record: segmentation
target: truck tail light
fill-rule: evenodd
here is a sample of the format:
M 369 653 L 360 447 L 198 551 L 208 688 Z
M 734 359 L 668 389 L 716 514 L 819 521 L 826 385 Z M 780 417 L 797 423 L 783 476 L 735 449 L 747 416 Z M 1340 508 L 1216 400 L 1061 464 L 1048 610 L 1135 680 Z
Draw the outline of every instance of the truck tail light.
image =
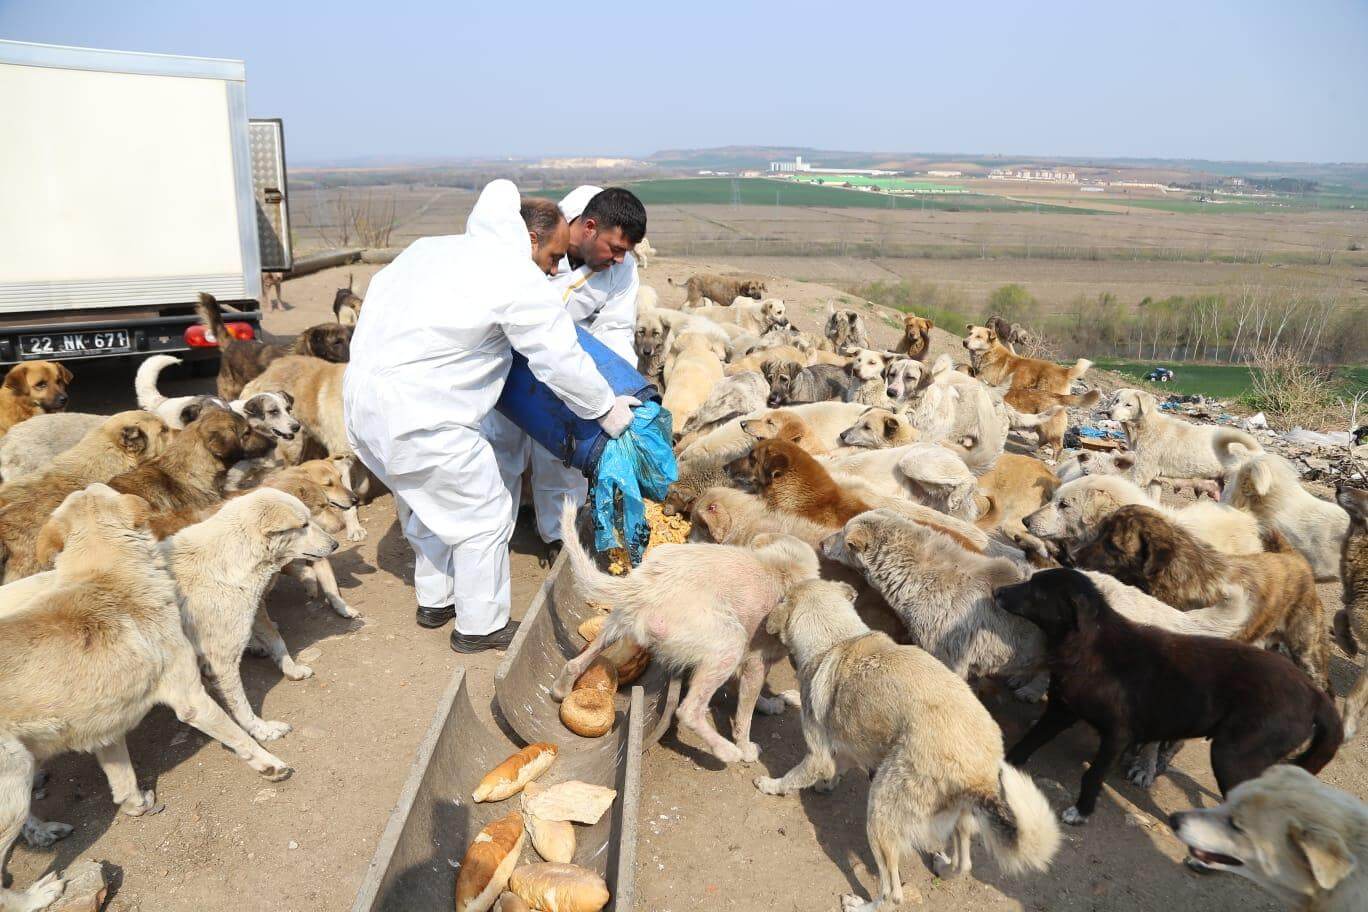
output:
M 195 324 L 186 328 L 183 338 L 188 347 L 199 348 L 217 347 L 217 341 L 210 341 L 207 337 L 205 327 L 200 324 Z M 251 324 L 242 322 L 230 322 L 226 324 L 227 331 L 236 339 L 243 341 L 252 341 L 255 337 L 255 333 Z

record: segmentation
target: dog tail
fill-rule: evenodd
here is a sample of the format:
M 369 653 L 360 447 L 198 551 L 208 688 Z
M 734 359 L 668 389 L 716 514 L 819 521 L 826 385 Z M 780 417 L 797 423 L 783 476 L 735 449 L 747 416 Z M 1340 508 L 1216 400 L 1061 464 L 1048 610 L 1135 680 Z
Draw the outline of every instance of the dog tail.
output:
M 1066 410 L 1063 405 L 1054 405 L 1041 412 L 1033 414 L 1020 412 L 1010 406 L 1006 406 L 1009 419 L 1012 428 L 1017 429 L 1035 428 L 1048 422 Z
M 1262 447 L 1255 438 L 1243 431 L 1232 427 L 1222 427 L 1215 430 L 1212 437 L 1212 445 L 1219 460 L 1227 470 L 1234 469 L 1247 455 L 1262 452 Z M 1237 444 L 1244 448 L 1245 453 L 1241 454 L 1232 450 L 1232 446 Z
M 1072 381 L 1080 378 L 1093 366 L 1093 362 L 1085 358 L 1080 358 L 1075 363 L 1068 371 L 1068 378 Z
M 1091 408 L 1097 405 L 1101 401 L 1102 395 L 1100 390 L 1096 389 L 1091 389 L 1080 395 L 1065 395 L 1059 397 L 1060 401 L 1069 406 L 1076 407 L 1084 407 Z
M 232 341 L 234 337 L 228 332 L 223 320 L 220 306 L 214 297 L 206 293 L 199 293 L 196 309 L 202 323 L 221 349 L 225 349 Z
M 974 812 L 989 849 L 1005 872 L 1015 874 L 1046 870 L 1062 842 L 1059 826 L 1047 799 L 1027 774 L 1004 762 L 1000 765 L 999 794 L 977 797 Z
M 157 385 L 160 373 L 167 367 L 181 363 L 181 358 L 168 355 L 154 355 L 142 361 L 135 375 L 135 392 L 138 405 L 141 409 L 153 411 L 167 401 L 167 397 L 160 393 Z
M 1311 741 L 1306 750 L 1291 762 L 1315 775 L 1331 761 L 1344 741 L 1344 725 L 1331 697 L 1323 690 L 1316 686 L 1317 703 L 1313 719 L 1313 733 Z M 1356 727 L 1357 719 L 1348 720 Z
M 1295 549 L 1277 529 L 1269 527 L 1261 530 L 1261 542 L 1265 553 L 1293 553 Z
M 563 551 L 568 557 L 571 573 L 575 588 L 584 599 L 604 605 L 615 605 L 625 597 L 626 578 L 616 578 L 599 570 L 582 545 L 575 524 L 576 510 L 572 498 L 566 497 L 563 504 L 561 520 L 561 531 Z

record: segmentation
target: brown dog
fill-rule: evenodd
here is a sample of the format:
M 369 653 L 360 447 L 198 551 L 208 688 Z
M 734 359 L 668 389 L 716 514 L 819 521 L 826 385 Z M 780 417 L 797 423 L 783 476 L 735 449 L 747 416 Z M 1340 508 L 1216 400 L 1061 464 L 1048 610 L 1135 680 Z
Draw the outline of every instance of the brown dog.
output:
M 802 516 L 814 522 L 829 526 L 841 526 L 851 518 L 878 506 L 838 486 L 825 468 L 799 446 L 786 440 L 768 439 L 761 441 L 746 455 L 728 464 L 725 471 L 733 480 L 755 491 L 773 509 Z
M 1088 359 L 1080 359 L 1070 368 L 1048 361 L 1015 355 L 1004 346 L 995 331 L 987 327 L 966 324 L 968 335 L 963 341 L 964 347 L 969 350 L 977 376 L 990 386 L 999 386 L 1009 381 L 1013 388 L 1039 389 L 1062 395 L 1068 394 L 1072 382 L 1081 377 L 1093 365 Z
M 929 351 L 931 335 L 931 331 L 935 324 L 932 320 L 911 314 L 906 314 L 903 319 L 904 326 L 903 335 L 893 350 L 897 353 L 904 354 L 918 361 L 924 361 Z
M 1101 393 L 1097 390 L 1090 390 L 1081 395 L 1060 395 L 1037 389 L 1012 388 L 1003 398 L 1006 404 L 1019 413 L 1037 415 L 1057 405 L 1069 407 L 1093 407 L 1101 400 Z M 1057 453 L 1063 449 L 1063 437 L 1068 425 L 1069 418 L 1066 411 L 1061 411 L 1035 426 L 1039 446 L 1052 445 Z
M 48 471 L 19 479 L 0 488 L 0 559 L 5 583 L 31 574 L 43 568 L 35 564 L 35 545 L 39 531 L 68 495 L 93 483 L 103 482 L 163 453 L 170 444 L 171 434 L 162 420 L 149 412 L 135 410 L 116 414 L 91 431 L 73 448 L 55 458 Z
M 711 275 L 694 275 L 688 279 L 684 286 L 687 290 L 687 304 L 694 305 L 700 303 L 705 296 L 719 305 L 730 306 L 736 297 L 748 297 L 758 301 L 762 299 L 766 290 L 766 283 L 762 280 Z M 670 284 L 678 286 L 673 280 L 666 279 Z
M 1234 638 L 1252 644 L 1284 643 L 1295 660 L 1318 685 L 1328 689 L 1329 633 L 1309 563 L 1274 530 L 1265 532 L 1265 552 L 1238 556 L 1225 555 L 1149 506 L 1124 505 L 1101 521 L 1091 539 L 1072 549 L 1072 560 L 1076 567 L 1105 572 L 1183 611 L 1206 609 L 1227 613 L 1245 625 Z
M 335 363 L 348 362 L 352 328 L 336 324 L 319 324 L 305 329 L 290 346 L 279 345 L 252 340 L 239 340 L 227 330 L 219 303 L 210 295 L 201 293 L 196 308 L 206 329 L 217 341 L 221 354 L 217 385 L 218 396 L 230 402 L 240 398 L 243 388 L 267 369 L 271 363 L 288 355 L 308 355 Z
M 13 426 L 38 414 L 64 411 L 69 399 L 67 388 L 73 379 L 72 373 L 62 364 L 50 361 L 32 361 L 15 365 L 8 371 L 0 388 L 0 436 Z
M 117 492 L 137 495 L 147 501 L 154 515 L 208 508 L 222 500 L 228 469 L 239 460 L 257 458 L 268 454 L 275 445 L 274 439 L 254 429 L 244 417 L 224 409 L 208 409 L 181 432 L 161 456 L 112 479 L 108 484 Z

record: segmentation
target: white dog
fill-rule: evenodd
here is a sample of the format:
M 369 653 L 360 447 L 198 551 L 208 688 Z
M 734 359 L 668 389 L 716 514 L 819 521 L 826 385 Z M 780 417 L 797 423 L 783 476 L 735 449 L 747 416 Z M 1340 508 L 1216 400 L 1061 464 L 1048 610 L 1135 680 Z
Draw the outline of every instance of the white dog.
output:
M 1214 445 L 1217 432 L 1225 434 L 1228 441 L 1237 442 L 1250 453 L 1261 451 L 1261 446 L 1253 437 L 1236 429 L 1198 425 L 1163 413 L 1155 396 L 1139 389 L 1122 389 L 1117 392 L 1110 416 L 1122 426 L 1136 459 L 1127 476 L 1140 485 L 1149 487 L 1152 498 L 1160 495 L 1158 476 L 1180 479 L 1222 479 L 1227 467 L 1217 455 Z

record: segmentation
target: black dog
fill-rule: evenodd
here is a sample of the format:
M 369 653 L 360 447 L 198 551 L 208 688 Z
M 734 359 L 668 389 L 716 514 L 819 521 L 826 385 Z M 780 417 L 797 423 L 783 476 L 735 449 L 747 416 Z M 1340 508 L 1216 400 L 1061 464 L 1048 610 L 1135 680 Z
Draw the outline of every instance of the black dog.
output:
M 1333 758 L 1343 739 L 1341 721 L 1330 698 L 1288 659 L 1272 652 L 1221 638 L 1177 634 L 1132 622 L 1115 612 L 1089 579 L 1073 569 L 1053 569 L 1035 573 L 1030 580 L 995 590 L 996 605 L 1039 626 L 1045 634 L 1050 676 L 1048 703 L 1045 713 L 1007 756 L 1007 762 L 1020 767 L 1035 751 L 1081 719 L 1097 730 L 1102 740 L 1083 782 L 1076 804 L 1062 815 L 1066 823 L 1082 824 L 1093 811 L 1105 777 L 1126 749 L 1150 742 L 1211 738 L 1211 765 L 1222 794 L 1283 760 L 1309 738 L 1310 746 L 1292 762 L 1315 774 Z

